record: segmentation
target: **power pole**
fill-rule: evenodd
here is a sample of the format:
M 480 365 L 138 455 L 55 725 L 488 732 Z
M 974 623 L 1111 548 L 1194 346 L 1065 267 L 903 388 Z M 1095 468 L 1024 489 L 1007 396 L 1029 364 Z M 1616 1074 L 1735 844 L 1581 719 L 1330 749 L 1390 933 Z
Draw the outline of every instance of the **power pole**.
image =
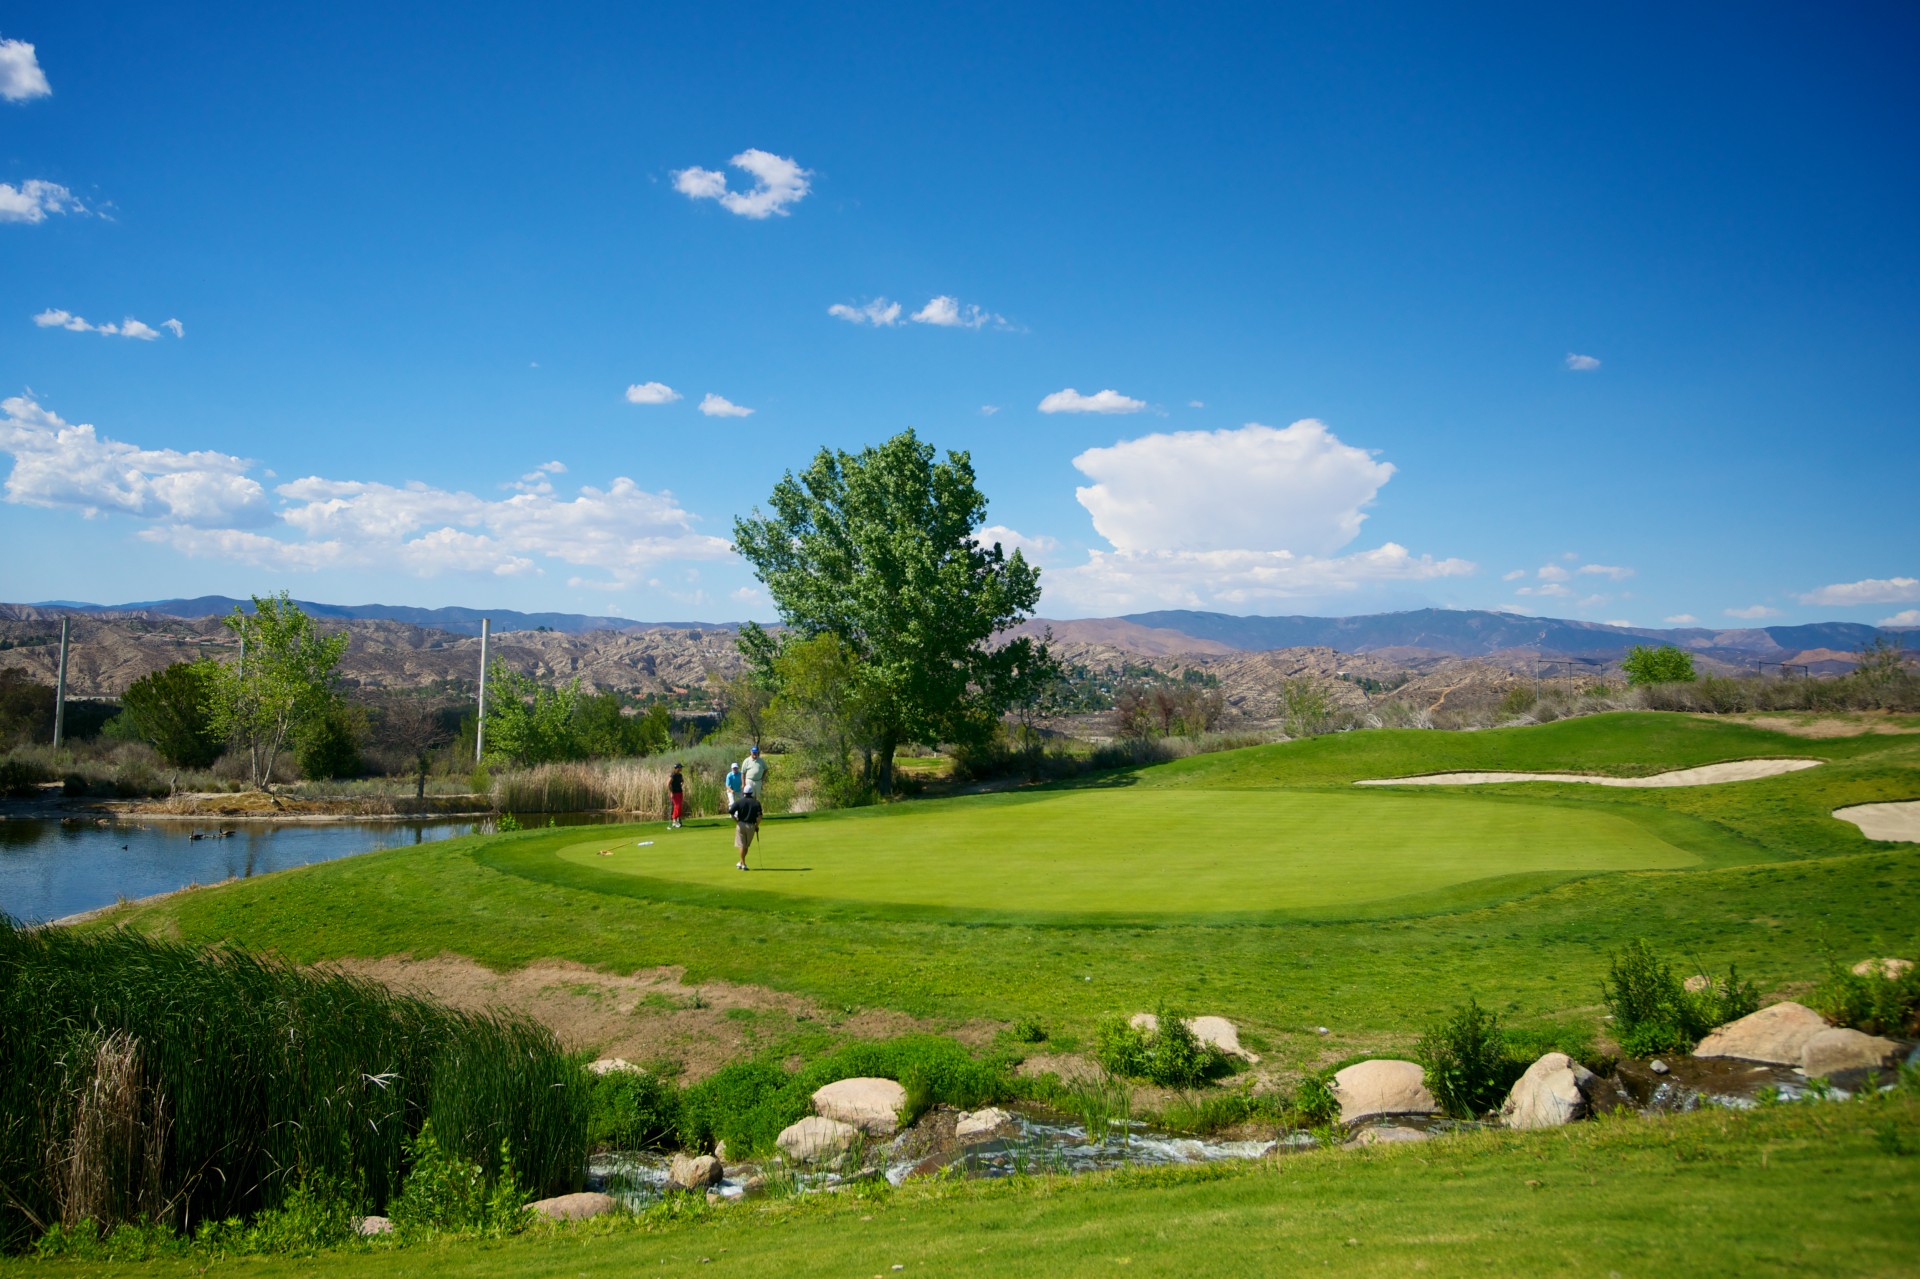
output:
M 484 728 L 486 709 L 486 688 L 488 649 L 490 632 L 490 619 L 483 618 L 481 626 L 480 669 L 478 704 L 478 715 L 476 725 L 476 750 L 475 759 L 476 765 L 483 761 L 484 750 Z
M 61 747 L 63 740 L 65 696 L 71 618 L 63 617 L 62 623 L 56 687 L 56 700 L 53 733 L 53 745 L 56 750 Z

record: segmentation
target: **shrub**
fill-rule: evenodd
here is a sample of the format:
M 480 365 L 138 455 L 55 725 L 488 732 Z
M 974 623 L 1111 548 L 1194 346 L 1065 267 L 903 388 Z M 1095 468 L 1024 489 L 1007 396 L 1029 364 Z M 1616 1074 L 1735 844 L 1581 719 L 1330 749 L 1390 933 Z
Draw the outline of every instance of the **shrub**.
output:
M 1644 941 L 1636 940 L 1610 958 L 1609 974 L 1603 983 L 1603 995 L 1614 1022 L 1614 1033 L 1625 1053 L 1640 1058 L 1658 1053 L 1690 1051 L 1712 1028 L 1744 1016 L 1758 1008 L 1758 993 L 1751 983 L 1739 980 L 1736 967 L 1730 967 L 1725 981 L 1711 981 L 1699 991 L 1687 991 L 1683 983 Z
M 1811 996 L 1811 1006 L 1837 1024 L 1856 1028 L 1871 1034 L 1910 1035 L 1920 1030 L 1920 967 L 1909 968 L 1891 978 L 1877 971 L 1859 974 L 1830 957 L 1827 974 Z
M 208 707 L 213 694 L 215 676 L 212 662 L 177 663 L 133 682 L 124 696 L 124 712 L 116 731 L 150 743 L 167 763 L 176 767 L 199 769 L 209 767 L 221 755 L 224 743 L 214 730 Z
M 1218 1050 L 1200 1043 L 1180 1013 L 1163 1006 L 1156 1011 L 1157 1026 L 1149 1032 L 1116 1015 L 1101 1022 L 1096 1033 L 1096 1057 L 1109 1072 L 1169 1087 L 1193 1087 L 1224 1071 L 1225 1060 Z
M 647 1071 L 610 1071 L 595 1078 L 592 1088 L 588 1124 L 588 1139 L 592 1148 L 606 1150 L 637 1150 L 660 1146 L 671 1140 L 681 1124 L 681 1096 L 674 1082 Z
M 51 772 L 35 760 L 10 755 L 0 762 L 0 795 L 15 796 L 25 796 L 34 794 L 41 783 L 52 780 Z
M 302 775 L 309 779 L 333 779 L 359 776 L 366 770 L 360 753 L 360 740 L 363 733 L 363 716 L 356 709 L 336 702 L 302 726 L 295 748 L 295 758 Z
M 1016 1020 L 1009 1029 L 1009 1036 L 1017 1043 L 1033 1044 L 1047 1041 L 1048 1033 L 1036 1017 L 1027 1016 Z
M 1457 1118 L 1472 1118 L 1495 1107 L 1526 1067 L 1514 1059 L 1497 1015 L 1482 1008 L 1472 998 L 1449 1018 L 1433 1024 L 1416 1044 L 1415 1057 L 1425 1069 L 1426 1085 L 1449 1114 Z
M 524 1208 L 532 1196 L 518 1184 L 505 1141 L 500 1148 L 498 1165 L 491 1176 L 480 1164 L 440 1145 L 430 1120 L 408 1144 L 407 1151 L 411 1165 L 401 1193 L 392 1203 L 389 1214 L 396 1230 L 404 1236 L 428 1236 L 444 1233 L 480 1233 L 496 1235 L 517 1232 L 525 1223 Z
M 1669 644 L 1657 647 L 1636 645 L 1631 649 L 1620 665 L 1629 683 L 1636 686 L 1692 682 L 1696 677 L 1692 654 Z

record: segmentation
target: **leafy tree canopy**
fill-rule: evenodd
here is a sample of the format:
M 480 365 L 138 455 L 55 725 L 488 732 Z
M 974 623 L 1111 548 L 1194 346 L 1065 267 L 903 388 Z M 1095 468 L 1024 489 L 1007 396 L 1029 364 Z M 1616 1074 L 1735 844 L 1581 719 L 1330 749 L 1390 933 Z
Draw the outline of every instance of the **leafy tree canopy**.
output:
M 1647 685 L 1664 683 L 1693 682 L 1696 678 L 1692 654 L 1671 645 L 1658 647 L 1634 646 L 1621 663 L 1630 685 Z
M 223 737 L 216 731 L 210 708 L 219 671 L 213 662 L 177 663 L 133 682 L 123 697 L 124 734 L 149 743 L 168 764 L 182 768 L 206 768 L 218 759 L 225 745 Z
M 249 754 L 252 785 L 261 789 L 270 785 L 277 756 L 300 732 L 329 715 L 337 704 L 336 671 L 348 644 L 348 634 L 322 635 L 315 624 L 283 591 L 275 597 L 253 597 L 251 615 L 237 606 L 223 624 L 241 639 L 241 653 L 236 660 L 219 664 L 209 704 L 214 729 L 221 737 L 236 740 Z

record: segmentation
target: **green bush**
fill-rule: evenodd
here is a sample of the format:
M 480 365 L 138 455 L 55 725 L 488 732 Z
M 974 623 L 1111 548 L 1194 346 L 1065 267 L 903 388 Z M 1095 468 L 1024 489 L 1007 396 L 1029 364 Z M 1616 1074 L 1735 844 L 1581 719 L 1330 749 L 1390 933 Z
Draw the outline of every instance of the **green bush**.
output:
M 1304 1079 L 1294 1095 L 1292 1108 L 1298 1122 L 1307 1127 L 1330 1123 L 1340 1114 L 1339 1101 L 1332 1089 L 1329 1077 L 1323 1073 L 1310 1075 Z
M 314 780 L 336 779 L 360 776 L 366 771 L 360 752 L 360 741 L 363 731 L 362 715 L 354 708 L 336 702 L 303 726 L 296 744 L 295 756 L 303 777 Z
M 1603 996 L 1614 1021 L 1613 1031 L 1624 1052 L 1635 1058 L 1666 1052 L 1689 1052 L 1712 1028 L 1747 1015 L 1758 1007 L 1758 993 L 1753 984 L 1739 980 L 1737 968 L 1730 965 L 1726 979 L 1712 981 L 1702 990 L 1687 992 L 1683 983 L 1644 941 L 1636 940 L 1610 958 L 1609 974 L 1603 983 Z
M 349 1244 L 358 1239 L 353 1220 L 360 1215 L 358 1194 L 346 1184 L 320 1175 L 293 1188 L 278 1207 L 262 1211 L 249 1221 L 232 1218 L 204 1223 L 193 1237 L 198 1249 L 217 1254 L 306 1256 L 323 1249 Z
M 1008 1034 L 1014 1041 L 1025 1044 L 1035 1044 L 1048 1040 L 1048 1033 L 1038 1019 L 1028 1015 L 1016 1020 L 1009 1028 Z
M 225 743 L 215 731 L 208 708 L 213 696 L 215 677 L 213 662 L 178 663 L 134 681 L 124 696 L 124 714 L 116 723 L 115 734 L 149 742 L 164 761 L 175 767 L 197 769 L 209 768 L 221 755 Z
M 1157 1027 L 1150 1032 L 1132 1025 L 1127 1018 L 1116 1015 L 1102 1021 L 1096 1031 L 1096 1058 L 1111 1073 L 1170 1087 L 1193 1087 L 1224 1071 L 1227 1062 L 1218 1050 L 1199 1042 L 1181 1013 L 1162 1005 L 1156 1012 Z
M 1448 1019 L 1434 1023 L 1417 1043 L 1414 1056 L 1425 1069 L 1426 1085 L 1449 1115 L 1459 1118 L 1473 1118 L 1495 1107 L 1526 1067 L 1514 1059 L 1497 1015 L 1482 1008 L 1471 998 Z
M 525 1223 L 524 1208 L 532 1196 L 518 1184 L 506 1142 L 501 1145 L 496 1171 L 491 1175 L 478 1163 L 440 1145 L 429 1120 L 407 1146 L 410 1166 L 402 1191 L 388 1211 L 395 1228 L 403 1237 L 426 1237 L 446 1233 L 499 1235 L 517 1232 Z
M 34 760 L 10 756 L 0 761 L 0 795 L 13 796 L 28 796 L 34 794 L 41 783 L 54 780 L 49 771 Z
M 681 1126 L 681 1095 L 674 1082 L 647 1071 L 610 1071 L 595 1078 L 592 1088 L 588 1124 L 588 1141 L 594 1149 L 630 1151 L 662 1146 L 671 1140 Z
M 1920 967 L 1912 967 L 1890 978 L 1876 971 L 1860 975 L 1836 960 L 1830 958 L 1827 973 L 1809 1000 L 1813 1007 L 1838 1025 L 1856 1028 L 1870 1034 L 1910 1036 L 1920 1032 Z

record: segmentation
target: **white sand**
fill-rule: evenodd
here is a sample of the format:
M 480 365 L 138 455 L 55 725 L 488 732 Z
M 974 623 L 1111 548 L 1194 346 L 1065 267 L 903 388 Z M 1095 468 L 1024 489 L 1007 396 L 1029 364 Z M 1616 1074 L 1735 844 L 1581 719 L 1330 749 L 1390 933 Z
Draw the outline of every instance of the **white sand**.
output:
M 1528 782 L 1551 782 L 1580 783 L 1623 788 L 1667 788 L 1766 778 L 1817 766 L 1824 761 L 1805 759 L 1757 759 L 1724 762 L 1637 778 L 1625 778 L 1569 773 L 1488 772 L 1453 772 L 1397 778 L 1357 781 L 1355 785 L 1459 785 Z
M 1901 801 L 1850 806 L 1834 810 L 1832 816 L 1856 825 L 1868 839 L 1888 841 L 1920 842 L 1920 801 Z

